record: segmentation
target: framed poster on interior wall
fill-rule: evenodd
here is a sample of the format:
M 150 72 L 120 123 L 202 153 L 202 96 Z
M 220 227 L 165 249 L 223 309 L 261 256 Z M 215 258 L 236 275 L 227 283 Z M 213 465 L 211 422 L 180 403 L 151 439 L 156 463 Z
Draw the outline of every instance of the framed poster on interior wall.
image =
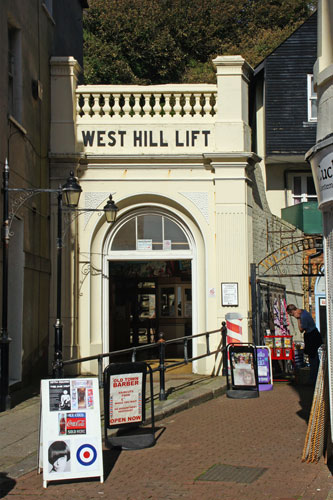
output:
M 238 283 L 223 283 L 222 282 L 221 287 L 222 306 L 238 306 Z

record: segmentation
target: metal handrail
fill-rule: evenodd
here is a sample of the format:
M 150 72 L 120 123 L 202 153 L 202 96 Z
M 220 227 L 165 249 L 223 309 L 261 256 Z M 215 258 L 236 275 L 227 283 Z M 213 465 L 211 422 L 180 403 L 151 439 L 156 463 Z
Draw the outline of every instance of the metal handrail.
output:
M 166 400 L 167 396 L 165 390 L 165 372 L 169 369 L 177 366 L 186 365 L 190 362 L 212 355 L 222 352 L 223 356 L 223 366 L 222 375 L 226 375 L 227 360 L 226 359 L 226 331 L 227 333 L 226 323 L 223 321 L 220 329 L 218 329 L 194 335 L 182 337 L 170 340 L 164 340 L 162 331 L 159 335 L 159 340 L 154 343 L 134 347 L 106 353 L 68 360 L 62 360 L 60 363 L 60 368 L 63 373 L 65 366 L 97 360 L 98 362 L 98 369 L 99 387 L 103 388 L 103 359 L 107 357 L 114 357 L 121 356 L 125 354 L 131 354 L 131 361 L 135 362 L 138 351 L 158 349 L 159 355 L 159 365 L 151 371 L 160 373 L 160 385 L 159 400 Z M 184 344 L 184 359 L 180 361 L 165 364 L 166 358 L 165 353 L 167 345 L 182 343 Z M 206 337 L 206 353 L 193 357 L 188 356 L 188 341 L 201 337 Z M 210 351 L 209 339 L 210 335 L 214 334 L 219 332 L 222 334 L 222 343 L 216 350 Z

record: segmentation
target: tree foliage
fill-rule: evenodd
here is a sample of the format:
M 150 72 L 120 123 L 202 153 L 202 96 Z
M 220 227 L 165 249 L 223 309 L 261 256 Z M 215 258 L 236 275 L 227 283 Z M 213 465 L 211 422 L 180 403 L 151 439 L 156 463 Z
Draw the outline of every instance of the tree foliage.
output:
M 207 82 L 216 81 L 211 61 L 216 55 L 241 54 L 253 67 L 265 57 L 297 28 L 312 13 L 315 4 L 306 0 L 100 0 L 91 0 L 84 19 L 85 77 L 87 84 L 147 84 L 187 82 Z

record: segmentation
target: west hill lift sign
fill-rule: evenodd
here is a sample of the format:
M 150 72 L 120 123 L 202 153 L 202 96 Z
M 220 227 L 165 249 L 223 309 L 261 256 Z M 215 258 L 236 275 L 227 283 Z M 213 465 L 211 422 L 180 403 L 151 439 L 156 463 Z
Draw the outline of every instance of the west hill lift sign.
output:
M 144 128 L 137 125 L 128 125 L 124 127 L 113 126 L 113 128 L 96 126 L 90 128 L 79 126 L 78 137 L 82 144 L 86 152 L 97 152 L 106 154 L 109 152 L 121 154 L 136 153 L 142 154 L 142 152 L 160 154 L 174 152 L 174 153 L 193 152 L 200 153 L 214 149 L 211 127 L 206 127 L 199 126 L 193 127 L 189 126 L 180 127 L 168 126 L 149 128 Z

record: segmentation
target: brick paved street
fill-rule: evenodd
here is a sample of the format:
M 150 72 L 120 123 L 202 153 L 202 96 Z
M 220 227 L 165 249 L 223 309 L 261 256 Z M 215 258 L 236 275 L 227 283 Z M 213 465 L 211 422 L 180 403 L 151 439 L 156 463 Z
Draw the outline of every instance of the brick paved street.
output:
M 333 486 L 331 473 L 322 458 L 318 464 L 301 463 L 301 458 L 307 426 L 306 420 L 310 409 L 311 389 L 306 387 L 295 387 L 284 384 L 276 384 L 273 391 L 261 393 L 259 399 L 235 400 L 222 396 L 195 407 L 173 415 L 157 423 L 160 435 L 154 448 L 137 451 L 105 451 L 105 484 L 100 484 L 97 479 L 67 483 L 49 483 L 47 490 L 42 488 L 42 476 L 32 472 L 16 480 L 15 486 L 8 492 L 7 497 L 14 500 L 42 497 L 48 499 L 91 499 L 111 498 L 115 500 L 172 500 L 176 499 L 233 500 L 311 500 L 324 500 L 331 498 L 330 491 Z M 197 480 L 198 476 L 216 464 L 266 468 L 263 474 L 251 484 L 231 482 Z

